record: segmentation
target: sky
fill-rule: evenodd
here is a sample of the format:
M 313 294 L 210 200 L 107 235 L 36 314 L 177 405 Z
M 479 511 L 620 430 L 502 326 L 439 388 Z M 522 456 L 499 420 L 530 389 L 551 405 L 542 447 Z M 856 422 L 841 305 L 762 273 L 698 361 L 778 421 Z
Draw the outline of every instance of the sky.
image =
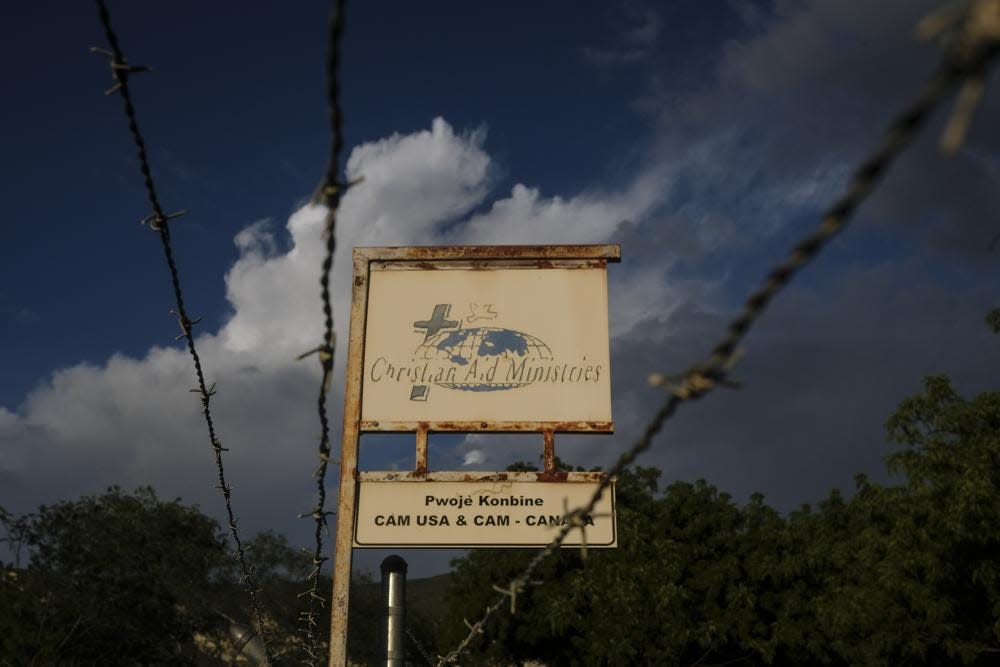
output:
M 745 296 L 842 191 L 851 172 L 935 65 L 938 47 L 913 39 L 914 24 L 935 3 L 904 0 L 491 3 L 352 3 L 342 48 L 347 175 L 365 177 L 341 202 L 333 277 L 336 332 L 346 342 L 351 247 L 381 245 L 620 243 L 622 262 L 609 268 L 614 435 L 559 436 L 556 452 L 573 465 L 608 466 L 632 442 L 664 395 L 645 381 L 650 372 L 678 373 L 705 356 Z M 102 95 L 111 84 L 107 63 L 87 50 L 105 44 L 95 8 L 86 3 L 56 1 L 13 5 L 0 25 L 5 219 L 0 232 L 0 505 L 17 513 L 107 488 L 152 485 L 163 498 L 180 497 L 219 519 L 224 513 L 189 357 L 178 341 L 169 278 L 157 236 L 138 222 L 149 213 L 119 99 Z M 204 318 L 195 333 L 208 379 L 219 387 L 212 405 L 242 531 L 276 530 L 308 546 L 311 526 L 295 517 L 313 506 L 319 364 L 294 358 L 321 341 L 320 274 L 322 210 L 308 204 L 329 154 L 324 65 L 327 7 L 324 3 L 113 3 L 112 18 L 127 57 L 155 71 L 132 79 L 133 94 L 164 207 L 191 211 L 171 226 L 189 313 Z M 1000 247 L 988 247 L 1000 230 L 1000 96 L 993 81 L 963 150 L 947 161 L 935 149 L 947 109 L 939 111 L 843 235 L 784 292 L 745 342 L 746 357 L 733 374 L 743 389 L 719 391 L 681 410 L 639 462 L 663 469 L 663 481 L 706 479 L 742 503 L 755 491 L 783 512 L 823 499 L 834 486 L 850 492 L 856 472 L 886 482 L 884 420 L 929 374 L 947 373 L 966 397 L 997 386 L 1000 346 L 982 320 L 1000 301 Z M 541 436 L 431 436 L 430 466 L 440 470 L 500 470 L 516 460 L 538 461 Z M 365 436 L 360 464 L 371 471 L 413 466 L 411 438 Z M 455 552 L 409 551 L 412 576 L 441 573 Z M 345 362 L 341 345 L 329 404 L 338 444 Z M 375 569 L 385 552 L 357 552 L 355 568 Z M 332 468 L 327 485 L 334 503 L 337 471 Z

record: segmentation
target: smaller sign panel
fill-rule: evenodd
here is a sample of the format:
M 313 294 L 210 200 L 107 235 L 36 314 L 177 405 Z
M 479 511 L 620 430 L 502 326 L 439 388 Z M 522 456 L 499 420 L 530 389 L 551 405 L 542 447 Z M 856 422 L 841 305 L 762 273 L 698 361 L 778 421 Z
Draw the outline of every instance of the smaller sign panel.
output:
M 361 472 L 358 484 L 358 500 L 355 519 L 354 547 L 398 547 L 534 547 L 548 544 L 565 521 L 565 512 L 587 504 L 600 482 L 601 473 L 567 473 L 566 481 L 551 482 L 537 481 L 538 473 L 432 473 L 416 477 L 409 473 Z M 587 547 L 605 548 L 618 546 L 613 483 L 597 504 L 593 513 L 585 517 Z M 569 533 L 563 546 L 580 546 L 583 537 L 578 529 Z

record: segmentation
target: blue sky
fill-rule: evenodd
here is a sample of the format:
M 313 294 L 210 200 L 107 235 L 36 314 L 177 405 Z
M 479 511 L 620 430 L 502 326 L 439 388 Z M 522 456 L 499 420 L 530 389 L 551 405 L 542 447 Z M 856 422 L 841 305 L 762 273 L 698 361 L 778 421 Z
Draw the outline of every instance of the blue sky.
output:
M 795 239 L 813 226 L 889 120 L 930 71 L 938 50 L 912 39 L 912 26 L 932 3 L 838 0 L 731 2 L 355 3 L 348 10 L 343 76 L 349 172 L 366 178 L 344 201 L 334 279 L 340 340 L 346 340 L 346 254 L 353 244 L 620 242 L 623 262 L 610 270 L 616 436 L 559 438 L 561 457 L 584 466 L 608 464 L 630 441 L 661 396 L 644 384 L 649 371 L 680 371 L 704 354 L 742 298 Z M 0 228 L 0 504 L 16 511 L 118 485 L 149 484 L 220 515 L 207 440 L 199 416 L 190 361 L 178 346 L 168 277 L 156 235 L 137 224 L 148 212 L 118 99 L 101 95 L 111 82 L 106 63 L 86 50 L 105 43 L 95 11 L 88 3 L 51 2 L 16 6 L 2 26 L 5 223 Z M 319 341 L 319 210 L 304 206 L 323 171 L 328 143 L 323 72 L 327 7 L 322 3 L 177 3 L 112 4 L 114 23 L 129 59 L 155 69 L 133 81 L 135 100 L 165 207 L 192 211 L 172 227 L 190 312 L 204 317 L 199 342 L 210 381 L 218 380 L 217 418 L 245 530 L 273 528 L 304 542 L 309 528 L 293 517 L 310 506 L 316 441 L 316 365 L 292 359 Z M 884 418 L 928 373 L 949 372 L 966 395 L 995 387 L 1000 351 L 981 320 L 999 302 L 998 250 L 986 246 L 1000 230 L 1000 96 L 989 88 L 967 146 L 949 162 L 934 151 L 942 112 L 862 210 L 854 226 L 781 298 L 748 343 L 738 375 L 746 389 L 714 395 L 684 411 L 641 462 L 663 468 L 666 480 L 706 478 L 741 500 L 757 490 L 782 510 L 817 500 L 861 471 L 883 480 Z M 479 458 L 483 469 L 538 456 L 531 438 L 432 438 L 432 467 L 455 467 Z M 362 449 L 366 468 L 406 467 L 409 444 L 377 439 Z M 343 378 L 338 372 L 331 407 L 338 425 Z M 425 572 L 441 567 L 442 558 L 426 557 Z

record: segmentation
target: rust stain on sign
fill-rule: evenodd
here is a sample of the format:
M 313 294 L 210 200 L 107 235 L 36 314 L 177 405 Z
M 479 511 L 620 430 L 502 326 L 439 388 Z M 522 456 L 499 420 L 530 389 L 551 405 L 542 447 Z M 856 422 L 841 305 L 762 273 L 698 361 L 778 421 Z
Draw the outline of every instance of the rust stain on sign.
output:
M 429 432 L 539 432 L 550 430 L 556 433 L 581 432 L 612 433 L 615 425 L 610 421 L 511 421 L 497 422 L 475 421 L 397 421 L 383 422 L 376 420 L 360 421 L 360 429 L 365 432 L 389 432 L 402 433 L 415 432 L 422 424 L 426 424 Z
M 621 253 L 619 244 L 609 245 L 493 246 L 421 246 L 399 247 L 358 247 L 354 249 L 354 257 L 371 262 L 382 261 L 427 261 L 436 263 L 454 260 L 477 260 L 481 261 L 513 259 L 520 260 L 563 259 L 576 260 L 592 260 L 601 259 L 612 262 L 620 261 Z

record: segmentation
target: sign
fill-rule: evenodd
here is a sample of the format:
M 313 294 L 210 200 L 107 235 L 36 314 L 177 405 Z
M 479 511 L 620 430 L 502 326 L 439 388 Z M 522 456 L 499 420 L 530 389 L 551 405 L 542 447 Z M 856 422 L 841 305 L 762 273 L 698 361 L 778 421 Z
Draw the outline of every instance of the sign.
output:
M 467 424 L 485 422 L 499 430 L 528 430 L 509 426 L 529 422 L 587 422 L 591 425 L 563 430 L 611 430 L 610 377 L 606 267 L 587 264 L 539 267 L 537 262 L 522 266 L 456 266 L 428 268 L 407 264 L 387 262 L 371 266 L 364 344 L 361 417 L 363 430 L 412 430 L 415 422 L 438 422 L 433 430 L 468 430 Z M 448 428 L 448 422 L 465 423 L 459 428 Z
M 387 473 L 359 472 L 354 547 L 534 547 L 549 544 L 565 520 L 565 513 L 588 503 L 601 480 L 601 473 L 566 473 L 566 481 L 538 481 L 538 473 L 432 473 L 416 476 L 411 473 Z M 595 511 L 585 518 L 587 548 L 617 547 L 614 487 L 613 483 L 595 507 Z M 580 546 L 582 537 L 579 529 L 568 533 L 564 546 Z
M 565 524 L 567 512 L 588 504 L 603 474 L 555 472 L 555 433 L 572 432 L 612 433 L 606 265 L 620 260 L 619 245 L 550 245 L 546 246 L 467 246 L 354 248 L 351 304 L 340 464 L 339 502 L 333 564 L 330 665 L 346 665 L 352 553 L 354 547 L 531 547 L 547 545 Z M 542 432 L 544 473 L 428 472 L 428 434 L 439 432 L 491 432 Z M 411 472 L 359 472 L 358 455 L 361 434 L 376 431 L 415 433 L 415 470 Z M 613 485 L 585 521 L 585 531 L 573 526 L 563 546 L 587 546 L 614 547 L 617 543 Z

